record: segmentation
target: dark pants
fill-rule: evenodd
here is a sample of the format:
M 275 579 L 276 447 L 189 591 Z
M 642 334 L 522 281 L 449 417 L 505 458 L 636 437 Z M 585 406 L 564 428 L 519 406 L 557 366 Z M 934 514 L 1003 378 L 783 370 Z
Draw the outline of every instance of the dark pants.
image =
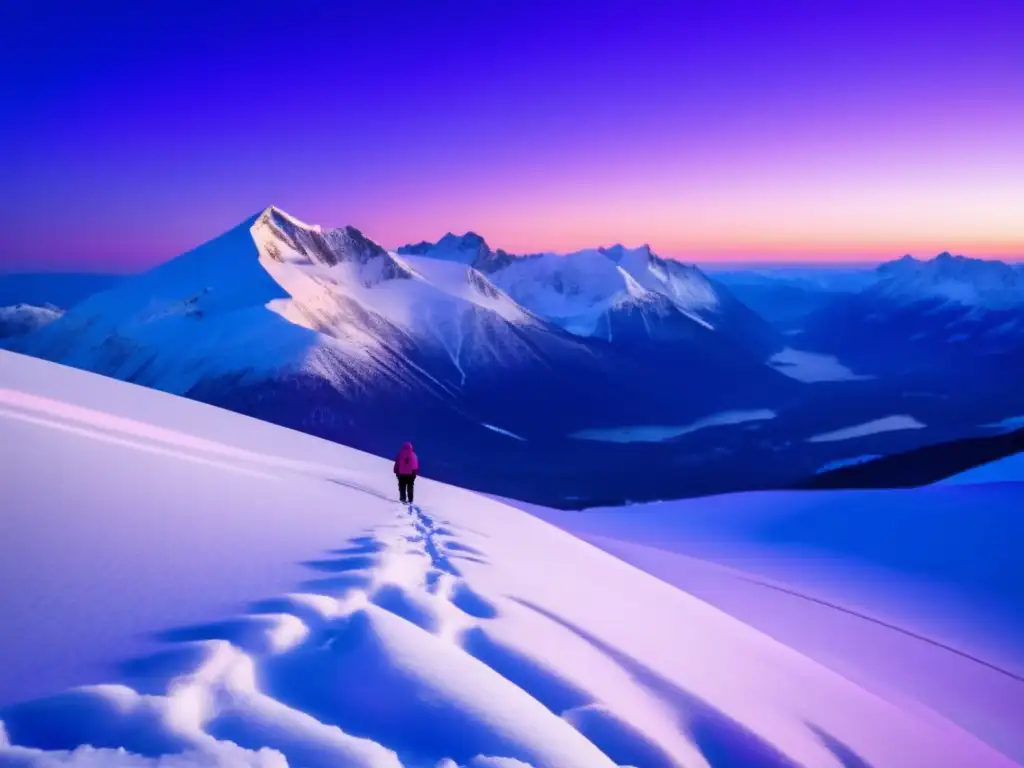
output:
M 414 482 L 417 476 L 411 474 L 407 475 L 399 474 L 398 480 L 400 499 L 403 502 L 413 503 Z

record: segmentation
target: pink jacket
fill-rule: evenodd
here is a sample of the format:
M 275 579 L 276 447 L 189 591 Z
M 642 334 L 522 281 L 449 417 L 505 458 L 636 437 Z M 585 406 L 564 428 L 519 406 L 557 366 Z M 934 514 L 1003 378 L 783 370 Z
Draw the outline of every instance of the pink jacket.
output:
M 409 475 L 416 474 L 419 469 L 419 465 L 418 458 L 414 451 L 411 443 L 406 442 L 402 447 L 395 462 L 394 471 L 395 475 Z

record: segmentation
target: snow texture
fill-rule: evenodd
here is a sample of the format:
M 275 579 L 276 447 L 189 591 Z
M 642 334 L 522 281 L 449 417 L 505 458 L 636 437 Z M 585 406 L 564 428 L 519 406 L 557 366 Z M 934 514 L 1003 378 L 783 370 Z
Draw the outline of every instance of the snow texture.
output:
M 921 429 L 927 426 L 910 415 L 892 415 L 856 425 L 809 437 L 808 442 L 816 443 L 821 442 L 832 442 L 853 439 L 886 432 L 910 429 Z
M 11 765 L 202 765 L 557 768 L 612 766 L 1008 766 L 1013 764 L 963 728 L 930 711 L 881 696 L 720 610 L 524 512 L 460 489 L 422 479 L 416 507 L 397 504 L 389 461 L 186 400 L 37 360 L 0 352 L 0 418 L 2 425 L 0 565 L 5 586 L 0 605 L 7 631 L 0 638 L 0 717 L 4 730 L 0 761 Z
M 1024 581 L 1017 563 L 1024 543 L 1024 521 L 1019 512 L 1024 499 L 1024 463 L 1016 456 L 935 486 L 897 491 L 784 491 L 749 493 L 576 512 L 563 512 L 512 502 L 755 627 L 900 707 L 928 711 L 970 730 L 1013 759 L 1024 765 L 1024 614 Z M 861 756 L 864 762 L 842 765 L 887 765 Z

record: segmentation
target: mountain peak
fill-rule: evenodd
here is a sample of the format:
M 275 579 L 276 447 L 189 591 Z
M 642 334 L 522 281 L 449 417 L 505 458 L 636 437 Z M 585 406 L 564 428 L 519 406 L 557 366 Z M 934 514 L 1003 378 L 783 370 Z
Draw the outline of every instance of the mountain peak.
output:
M 350 259 L 363 263 L 373 258 L 387 255 L 386 250 L 376 242 L 366 236 L 354 226 L 347 225 L 326 231 L 325 236 L 333 251 L 338 255 L 340 260 Z
M 461 235 L 457 235 L 451 232 L 446 233 L 436 245 L 441 246 L 457 247 L 461 249 L 476 249 L 482 247 L 488 247 L 483 237 L 472 231 L 468 231 Z
M 262 220 L 280 225 L 283 224 L 287 226 L 299 228 L 312 231 L 318 231 L 321 229 L 319 225 L 310 225 L 289 214 L 280 208 L 274 205 L 269 205 L 259 214 L 254 218 L 257 220 Z
M 611 246 L 598 248 L 598 252 L 615 262 L 620 263 L 628 257 L 638 257 L 644 259 L 650 259 L 654 254 L 649 244 L 645 244 L 637 248 L 629 248 L 619 242 Z
M 404 245 L 397 248 L 397 252 L 402 255 L 423 255 L 430 251 L 436 244 L 425 240 L 418 243 Z
M 398 253 L 405 255 L 424 256 L 437 259 L 462 263 L 472 266 L 476 266 L 493 261 L 494 254 L 482 236 L 472 231 L 468 231 L 460 236 L 450 232 L 446 233 L 440 240 L 432 244 L 426 241 L 414 244 L 398 247 Z
M 930 260 L 920 260 L 908 256 L 880 265 L 875 272 L 880 278 L 879 288 L 885 292 L 913 299 L 939 298 L 970 306 L 997 307 L 1016 306 L 1024 302 L 1024 273 L 1003 261 L 973 258 L 944 251 Z

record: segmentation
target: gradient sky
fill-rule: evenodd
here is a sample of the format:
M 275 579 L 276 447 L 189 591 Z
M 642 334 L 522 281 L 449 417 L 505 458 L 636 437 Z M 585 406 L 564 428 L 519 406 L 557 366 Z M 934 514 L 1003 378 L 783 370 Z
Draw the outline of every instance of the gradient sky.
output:
M 1024 0 L 958 2 L 726 0 L 610 3 L 502 2 L 302 2 L 56 2 L 16 0 L 6 5 L 0 40 L 0 198 L 6 222 L 0 270 L 138 270 L 183 252 L 271 203 L 313 224 L 353 224 L 387 247 L 472 229 L 509 251 L 566 250 L 620 241 L 691 260 L 877 259 L 950 250 L 977 256 L 1024 258 Z

